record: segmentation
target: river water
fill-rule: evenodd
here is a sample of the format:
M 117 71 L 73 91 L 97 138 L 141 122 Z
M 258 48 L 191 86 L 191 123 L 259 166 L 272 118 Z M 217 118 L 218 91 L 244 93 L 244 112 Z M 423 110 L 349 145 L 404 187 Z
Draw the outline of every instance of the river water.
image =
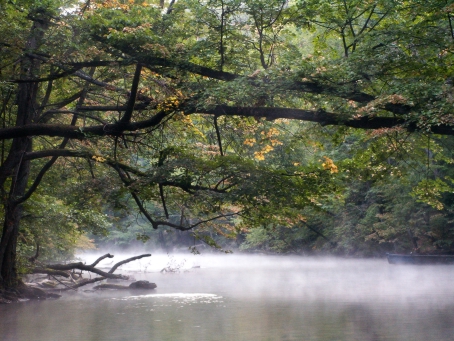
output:
M 100 340 L 208 341 L 233 340 L 237 341 L 344 340 L 373 341 L 386 340 L 419 341 L 454 340 L 454 266 L 426 266 L 390 265 L 384 260 L 362 260 L 260 256 L 222 255 L 157 255 L 122 266 L 116 273 L 131 274 L 138 280 L 144 279 L 157 284 L 157 289 L 152 291 L 84 291 L 82 287 L 77 293 L 66 293 L 58 300 L 36 301 L 0 306 L 0 339 L 4 341 Z M 161 269 L 169 265 L 180 270 L 176 273 L 159 273 Z M 89 264 L 98 255 L 83 255 Z M 116 255 L 116 262 L 128 257 Z M 103 261 L 107 267 L 110 260 Z

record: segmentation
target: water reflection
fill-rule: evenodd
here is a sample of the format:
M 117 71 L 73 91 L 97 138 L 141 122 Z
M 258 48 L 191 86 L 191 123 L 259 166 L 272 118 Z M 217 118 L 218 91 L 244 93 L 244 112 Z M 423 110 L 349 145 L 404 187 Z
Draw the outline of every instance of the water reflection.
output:
M 4 341 L 38 340 L 206 340 L 213 341 L 230 340 L 259 341 L 268 340 L 416 340 L 451 340 L 454 333 L 454 266 L 418 267 L 388 265 L 385 260 L 349 260 L 278 257 L 202 256 L 174 256 L 186 262 L 180 273 L 164 274 L 158 272 L 168 264 L 168 256 L 160 255 L 140 264 L 130 264 L 123 271 L 134 271 L 135 278 L 157 283 L 158 287 L 154 292 L 116 291 L 68 293 L 58 301 L 31 302 L 0 307 L 0 330 Z M 193 269 L 194 263 L 201 268 Z

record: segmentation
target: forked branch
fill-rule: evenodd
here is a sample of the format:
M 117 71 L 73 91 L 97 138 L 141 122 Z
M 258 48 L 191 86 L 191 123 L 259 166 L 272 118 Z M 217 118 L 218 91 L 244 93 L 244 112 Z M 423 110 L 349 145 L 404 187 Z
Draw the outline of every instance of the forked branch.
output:
M 98 258 L 93 264 L 89 265 L 85 264 L 81 262 L 65 264 L 61 264 L 47 265 L 40 267 L 35 268 L 32 273 L 42 273 L 67 277 L 70 275 L 64 271 L 79 270 L 86 271 L 98 274 L 98 275 L 102 276 L 102 279 L 108 278 L 115 279 L 128 279 L 128 277 L 121 275 L 113 274 L 119 266 L 123 265 L 132 261 L 146 257 L 150 257 L 152 254 L 145 254 L 129 258 L 125 260 L 121 261 L 117 263 L 107 272 L 101 270 L 95 267 L 100 261 L 106 258 L 112 258 L 115 256 L 107 254 Z M 85 282 L 85 286 L 89 282 Z

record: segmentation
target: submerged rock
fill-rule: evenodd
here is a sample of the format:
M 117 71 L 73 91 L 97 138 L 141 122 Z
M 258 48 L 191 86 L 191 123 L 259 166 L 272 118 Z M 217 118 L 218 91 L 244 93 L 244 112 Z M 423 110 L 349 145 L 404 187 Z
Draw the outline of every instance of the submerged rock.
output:
M 131 289 L 154 289 L 158 286 L 154 283 L 151 283 L 148 281 L 143 280 L 139 280 L 130 284 L 129 287 Z
M 57 299 L 61 297 L 61 295 L 54 293 L 52 293 L 48 292 L 47 295 L 47 299 Z
M 13 300 L 10 300 L 0 296 L 0 304 L 8 304 L 13 303 Z
M 20 289 L 20 295 L 28 299 L 34 300 L 45 299 L 56 299 L 61 297 L 61 295 L 54 293 L 47 292 L 37 287 L 22 286 Z

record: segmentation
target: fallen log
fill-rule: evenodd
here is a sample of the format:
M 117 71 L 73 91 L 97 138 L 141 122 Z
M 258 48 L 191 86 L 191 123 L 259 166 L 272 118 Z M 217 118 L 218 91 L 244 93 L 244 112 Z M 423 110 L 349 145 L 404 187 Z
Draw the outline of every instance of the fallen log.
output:
M 142 289 L 149 290 L 154 289 L 157 287 L 155 283 L 151 283 L 147 281 L 141 280 L 132 283 L 128 286 L 121 285 L 108 283 L 99 285 L 94 287 L 93 289 L 98 290 L 109 289 L 122 290 L 129 289 L 133 289 L 137 290 L 138 289 Z
M 128 279 L 127 276 L 112 274 L 118 267 L 122 265 L 130 262 L 136 260 L 146 257 L 150 257 L 152 254 L 145 254 L 129 258 L 125 260 L 121 261 L 117 263 L 107 272 L 100 270 L 95 267 L 100 261 L 106 258 L 112 258 L 115 256 L 107 254 L 97 259 L 93 264 L 87 265 L 81 262 L 65 264 L 59 264 L 47 265 L 45 268 L 53 270 L 64 271 L 75 270 L 75 269 L 92 272 L 106 278 L 119 279 Z M 39 270 L 39 267 L 34 270 Z
M 42 265 L 33 269 L 32 273 L 43 273 L 53 277 L 58 282 L 64 286 L 64 288 L 53 288 L 45 291 L 58 291 L 77 290 L 77 288 L 100 281 L 107 279 L 121 279 L 126 280 L 130 277 L 119 274 L 112 273 L 117 270 L 120 266 L 133 261 L 146 257 L 150 257 L 152 254 L 145 254 L 129 258 L 116 263 L 106 272 L 95 267 L 105 258 L 113 258 L 114 256 L 110 254 L 105 254 L 97 259 L 95 262 L 89 265 L 80 262 L 65 264 Z M 69 285 L 57 279 L 56 276 L 61 276 L 72 279 L 71 272 L 76 269 L 93 273 L 100 275 L 100 277 L 96 277 L 92 279 L 87 279 L 81 278 L 76 281 L 74 279 L 74 285 Z M 140 282 L 147 282 L 149 286 L 144 285 L 143 289 L 152 289 L 149 285 L 154 285 L 153 289 L 157 286 L 153 283 L 149 283 L 146 281 L 137 281 Z
M 120 290 L 129 289 L 129 286 L 114 284 L 108 283 L 104 283 L 106 284 L 101 284 L 94 287 L 92 288 L 95 290 L 102 290 L 109 289 Z
M 38 267 L 33 269 L 32 268 L 32 273 L 38 273 L 45 274 L 53 276 L 60 276 L 68 278 L 72 277 L 71 276 L 68 272 L 65 271 L 55 270 L 47 268 Z

